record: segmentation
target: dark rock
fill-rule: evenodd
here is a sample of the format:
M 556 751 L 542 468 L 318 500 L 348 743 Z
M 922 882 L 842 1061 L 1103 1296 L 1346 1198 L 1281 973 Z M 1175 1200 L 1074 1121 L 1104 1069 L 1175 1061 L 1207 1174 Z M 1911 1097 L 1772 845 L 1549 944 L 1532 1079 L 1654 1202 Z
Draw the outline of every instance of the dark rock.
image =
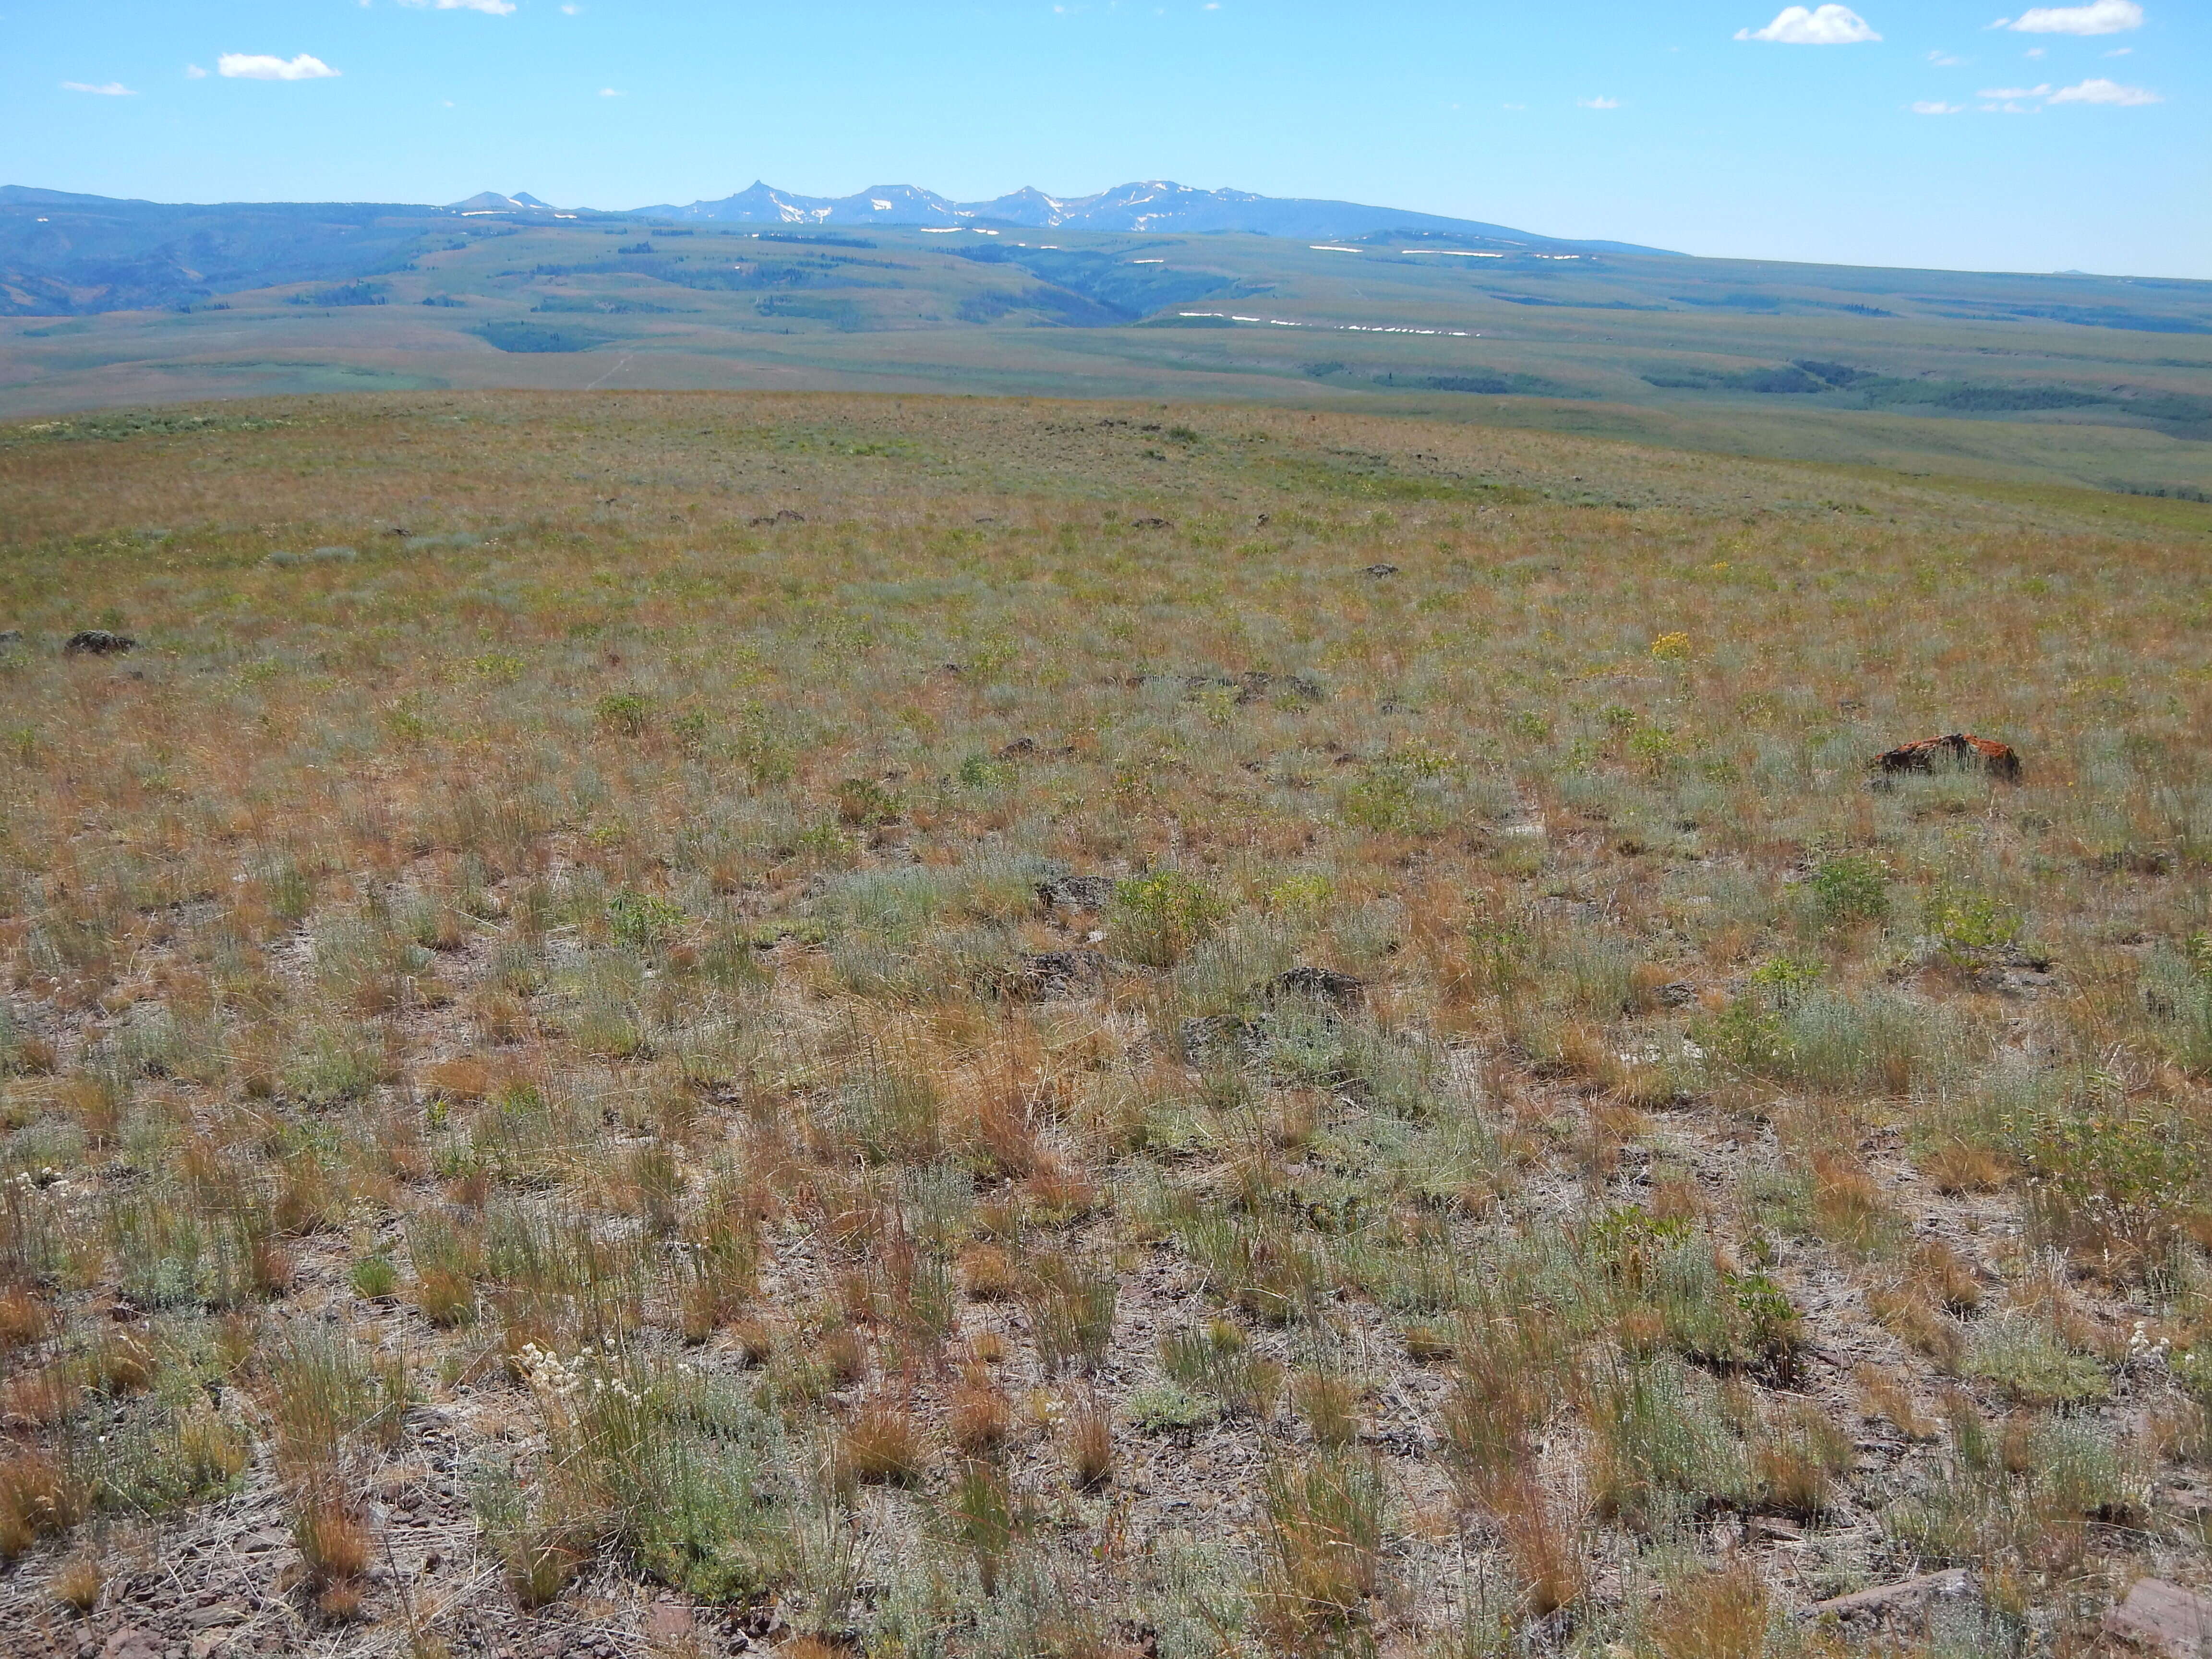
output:
M 1181 1022 L 1177 1031 L 1185 1054 L 1194 1060 L 1203 1060 L 1214 1054 L 1232 1052 L 1249 1044 L 1257 1028 L 1252 1024 L 1222 1014 L 1187 1018 Z
M 132 636 L 95 629 L 80 631 L 71 635 L 64 646 L 65 653 L 72 656 L 82 654 L 106 655 L 126 653 L 135 648 L 137 642 Z
M 1003 760 L 1010 760 L 1031 755 L 1036 752 L 1039 746 L 1034 738 L 1024 735 L 1003 746 L 997 752 L 997 757 Z
M 1376 562 L 1364 568 L 1363 574 L 1371 578 L 1389 578 L 1401 574 L 1400 567 L 1389 562 Z
M 1131 527 L 1142 530 L 1165 530 L 1172 527 L 1169 520 L 1158 517 L 1144 517 L 1131 520 Z
M 0 630 L 0 648 L 6 648 L 21 643 L 24 636 L 21 629 L 12 629 Z
M 1103 975 L 1105 964 L 1102 953 L 1088 949 L 1036 953 L 1024 956 L 1019 988 L 1027 994 L 1042 1000 L 1070 996 L 1079 985 L 1095 981 Z
M 1354 976 L 1336 970 L 1301 964 L 1277 976 L 1268 983 L 1267 990 L 1272 995 L 1302 994 L 1344 1003 L 1357 998 L 1364 988 L 1364 982 Z
M 1039 884 L 1036 890 L 1041 902 L 1046 905 L 1093 911 L 1103 910 L 1111 902 L 1117 884 L 1113 877 L 1097 875 L 1073 875 L 1054 878 Z
M 2019 782 L 2023 768 L 2016 752 L 2006 744 L 1962 732 L 1944 736 L 1915 740 L 1878 755 L 1868 765 L 1887 777 L 1905 772 L 1930 773 L 1938 769 L 1978 770 L 2006 782 Z
M 749 520 L 749 525 L 755 527 L 771 526 L 777 525 L 805 522 L 805 516 L 792 509 L 787 508 L 780 510 L 774 514 L 754 517 Z
M 1307 702 L 1317 702 L 1322 700 L 1324 693 L 1319 683 L 1310 677 L 1294 674 L 1277 675 L 1255 671 L 1245 673 L 1239 682 L 1238 704 L 1247 704 L 1268 696 L 1285 696 Z
M 1234 691 L 1237 706 L 1246 706 L 1272 696 L 1289 696 L 1307 702 L 1319 702 L 1325 696 L 1320 683 L 1304 675 L 1278 675 L 1262 671 L 1251 671 L 1234 678 L 1215 675 L 1186 675 L 1182 680 L 1187 693 L 1194 696 L 1213 689 Z
M 1678 981 L 1667 983 L 1658 988 L 1656 994 L 1659 1002 L 1665 1006 L 1677 1007 L 1690 1005 L 1697 1000 L 1698 994 L 1694 986 L 1687 981 Z

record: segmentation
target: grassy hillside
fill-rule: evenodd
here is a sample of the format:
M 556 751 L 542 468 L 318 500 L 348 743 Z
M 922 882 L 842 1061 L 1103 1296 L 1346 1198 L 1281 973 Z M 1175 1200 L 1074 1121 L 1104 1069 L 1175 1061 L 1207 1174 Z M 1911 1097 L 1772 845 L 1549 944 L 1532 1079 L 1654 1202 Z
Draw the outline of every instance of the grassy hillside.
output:
M 2206 906 L 2211 507 L 1734 459 L 1452 422 L 1242 404 L 551 392 L 326 396 L 0 428 L 0 1614 L 24 1651 L 1041 1656 L 2081 1654 L 2136 1575 L 2212 1588 L 2202 1518 L 2212 1492 L 2212 917 Z M 1893 743 L 1964 727 L 2015 746 L 2024 778 L 1869 773 Z M 64 648 L 91 628 L 134 637 L 128 653 Z
M 2212 289 L 2201 283 L 1865 270 L 1627 256 L 1480 255 L 1421 236 L 1373 239 L 1324 248 L 1249 236 L 1134 237 L 1058 233 L 741 233 L 481 219 L 440 230 L 403 262 L 370 275 L 230 295 L 201 309 L 0 322 L 0 413 L 40 414 L 157 400 L 362 388 L 828 389 L 1255 400 L 1319 409 L 1373 409 L 1723 452 L 2166 494 L 2212 492 Z

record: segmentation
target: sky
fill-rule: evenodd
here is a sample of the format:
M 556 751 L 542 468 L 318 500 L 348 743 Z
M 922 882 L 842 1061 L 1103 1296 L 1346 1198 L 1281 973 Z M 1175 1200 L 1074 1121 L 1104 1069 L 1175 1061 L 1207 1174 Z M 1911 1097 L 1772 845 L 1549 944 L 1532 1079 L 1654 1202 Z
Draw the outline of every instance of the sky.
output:
M 557 205 L 622 208 L 724 197 L 756 180 L 817 196 L 908 182 L 970 201 L 1029 185 L 1066 197 L 1144 179 L 1370 203 L 1708 255 L 1864 264 L 2212 277 L 2212 0 L 2100 0 L 2024 9 L 2011 0 L 1881 0 L 1787 7 L 1765 0 L 0 0 L 0 182 L 165 201 L 284 200 L 452 201 L 484 189 L 531 192 Z

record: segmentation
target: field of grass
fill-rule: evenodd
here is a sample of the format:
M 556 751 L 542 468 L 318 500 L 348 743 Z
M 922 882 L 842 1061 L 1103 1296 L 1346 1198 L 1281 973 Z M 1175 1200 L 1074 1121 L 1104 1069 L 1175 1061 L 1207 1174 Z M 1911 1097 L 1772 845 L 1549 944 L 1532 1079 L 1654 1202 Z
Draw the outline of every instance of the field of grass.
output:
M 1469 254 L 1398 236 L 1322 247 L 1255 235 L 1118 236 L 1079 233 L 782 233 L 475 220 L 427 234 L 406 259 L 352 281 L 302 283 L 228 295 L 188 310 L 0 319 L 0 418 L 158 401 L 380 389 L 819 390 L 1253 402 L 1522 427 L 1688 449 L 2204 498 L 2212 493 L 2212 283 L 1875 270 L 1634 255 Z
M 0 1643 L 25 1653 L 940 1656 L 1599 1656 L 2082 1655 L 2137 1576 L 2212 1590 L 2212 508 L 2193 502 L 1705 456 L 1455 422 L 1243 405 L 885 397 L 387 392 L 118 413 L 0 428 Z M 1963 728 L 2015 746 L 2024 778 L 1869 773 L 1892 744 Z M 1856 1613 L 1821 1604 L 1956 1568 L 1964 1575 Z M 89 629 L 131 636 L 127 653 L 65 649 Z

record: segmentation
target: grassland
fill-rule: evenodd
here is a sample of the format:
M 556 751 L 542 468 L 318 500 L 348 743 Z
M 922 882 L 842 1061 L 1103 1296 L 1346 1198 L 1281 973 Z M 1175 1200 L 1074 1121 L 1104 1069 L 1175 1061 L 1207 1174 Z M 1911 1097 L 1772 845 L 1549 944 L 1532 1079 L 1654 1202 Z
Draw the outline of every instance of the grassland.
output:
M 1326 411 L 1399 413 L 1698 450 L 2202 498 L 2212 491 L 2212 285 L 2100 277 L 1875 270 L 1629 255 L 1463 257 L 1417 238 L 1370 238 L 1332 250 L 1255 235 L 1116 236 L 1078 233 L 766 233 L 475 220 L 428 234 L 406 259 L 352 281 L 301 283 L 228 295 L 191 311 L 0 319 L 0 416 L 30 416 L 164 400 L 383 389 L 823 390 L 1258 402 Z
M 2212 510 L 2192 502 L 1754 462 L 1472 425 L 1267 407 L 818 396 L 381 393 L 141 411 L 0 428 L 0 1648 L 43 1652 L 1037 1656 L 2083 1654 L 2137 1575 L 2212 1589 L 2203 1518 L 2212 1504 Z M 1893 742 L 1964 727 L 2017 746 L 2023 782 L 1944 772 L 1873 785 L 1865 762 Z M 1849 1618 L 1821 1604 L 1954 1569 L 1958 1576 Z M 128 653 L 66 653 L 92 627 L 133 635 Z

